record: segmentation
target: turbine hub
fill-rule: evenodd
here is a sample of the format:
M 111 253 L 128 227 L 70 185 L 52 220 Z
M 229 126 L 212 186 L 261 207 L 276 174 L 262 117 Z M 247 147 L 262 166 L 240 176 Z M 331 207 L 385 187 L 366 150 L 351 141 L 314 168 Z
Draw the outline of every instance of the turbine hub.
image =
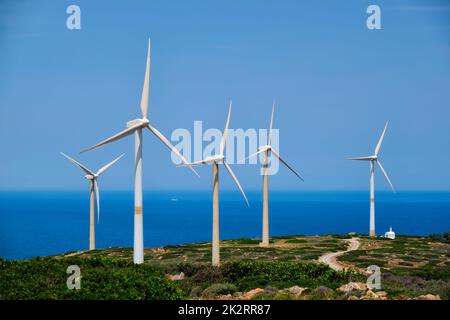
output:
M 149 120 L 146 118 L 142 118 L 140 119 L 135 119 L 130 121 L 126 124 L 128 128 L 139 124 L 143 127 L 148 125 L 149 124 Z
M 224 159 L 224 155 L 218 154 L 220 155 L 215 155 L 206 157 L 205 160 L 206 161 L 210 162 L 211 161 L 222 161 Z

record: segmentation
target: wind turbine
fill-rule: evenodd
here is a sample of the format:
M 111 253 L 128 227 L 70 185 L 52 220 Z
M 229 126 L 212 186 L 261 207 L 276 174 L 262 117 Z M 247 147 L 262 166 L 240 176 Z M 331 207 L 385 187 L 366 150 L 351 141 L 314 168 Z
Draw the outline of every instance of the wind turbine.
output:
M 62 155 L 80 168 L 86 173 L 85 178 L 90 181 L 90 223 L 89 246 L 89 250 L 95 250 L 95 223 L 94 200 L 94 188 L 95 190 L 96 194 L 97 208 L 98 222 L 99 224 L 100 212 L 100 201 L 99 196 L 98 177 L 108 169 L 121 158 L 125 155 L 123 154 L 101 168 L 95 173 L 91 170 L 82 164 L 72 158 L 61 152 Z
M 263 171 L 263 218 L 262 241 L 260 244 L 261 247 L 269 247 L 269 224 L 268 191 L 268 163 L 269 157 L 271 153 L 292 172 L 301 180 L 304 181 L 302 177 L 284 160 L 281 157 L 273 148 L 271 145 L 272 129 L 275 104 L 274 100 L 271 116 L 268 133 L 267 145 L 261 146 L 257 152 L 251 155 L 246 159 L 248 159 L 262 153 L 264 154 Z
M 224 154 L 226 141 L 232 106 L 232 102 L 230 100 L 229 110 L 224 131 L 220 142 L 219 153 L 212 156 L 209 156 L 202 160 L 190 163 L 189 165 L 195 166 L 202 165 L 212 165 L 213 171 L 213 217 L 212 240 L 212 266 L 219 266 L 220 264 L 219 230 L 219 164 L 223 164 L 230 175 L 241 192 L 248 206 L 249 204 L 246 195 L 237 178 L 230 167 L 225 160 Z
M 375 163 L 377 164 L 383 173 L 393 192 L 396 192 L 389 178 L 387 173 L 378 158 L 378 156 L 385 134 L 388 125 L 387 121 L 386 124 L 376 146 L 374 152 L 372 156 L 347 158 L 349 160 L 366 161 L 370 161 L 370 230 L 369 234 L 371 237 L 375 237 L 375 210 L 374 189 L 374 171 Z
M 135 137 L 135 159 L 134 182 L 134 239 L 133 260 L 135 264 L 139 264 L 143 263 L 144 259 L 143 230 L 143 217 L 142 194 L 142 149 L 143 145 L 142 136 L 142 129 L 147 129 L 160 140 L 174 153 L 181 159 L 183 163 L 187 164 L 186 160 L 180 153 L 161 132 L 151 125 L 147 117 L 149 102 L 150 61 L 150 38 L 148 44 L 146 67 L 143 87 L 140 106 L 141 110 L 142 118 L 137 119 L 127 122 L 127 129 L 124 130 L 106 139 L 91 147 L 80 152 L 83 153 L 109 143 L 123 138 L 133 133 Z M 188 167 L 198 176 L 197 172 L 190 166 Z

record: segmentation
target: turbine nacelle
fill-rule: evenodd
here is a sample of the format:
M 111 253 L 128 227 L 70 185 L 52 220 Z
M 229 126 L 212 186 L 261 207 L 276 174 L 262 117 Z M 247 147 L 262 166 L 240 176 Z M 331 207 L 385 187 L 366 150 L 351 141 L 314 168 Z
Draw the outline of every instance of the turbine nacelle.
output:
M 365 161 L 377 161 L 378 157 L 375 155 L 371 156 L 359 157 L 355 157 L 347 158 L 347 160 Z
M 223 162 L 224 160 L 224 155 L 220 155 L 222 154 L 218 155 L 215 155 L 206 157 L 205 160 L 206 163 L 217 162 Z
M 150 122 L 149 121 L 147 118 L 138 118 L 140 119 L 135 119 L 127 122 L 126 124 L 127 128 L 138 126 L 140 125 L 140 127 L 144 127 L 148 126 Z
M 88 174 L 89 175 L 85 175 L 85 178 L 88 180 L 93 180 L 97 178 L 97 176 Z
M 267 151 L 272 149 L 272 146 L 268 145 L 265 145 L 261 146 L 257 149 L 260 151 Z

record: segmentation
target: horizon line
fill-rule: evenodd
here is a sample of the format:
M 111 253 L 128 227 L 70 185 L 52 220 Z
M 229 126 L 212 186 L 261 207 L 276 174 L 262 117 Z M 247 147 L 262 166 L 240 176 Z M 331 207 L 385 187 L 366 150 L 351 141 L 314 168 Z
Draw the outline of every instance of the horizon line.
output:
M 271 192 L 368 192 L 369 194 L 369 190 L 363 189 L 327 189 L 329 190 L 321 189 L 309 189 L 305 190 L 297 189 L 272 189 Z M 84 189 L 54 189 L 50 188 L 48 189 L 0 189 L 0 192 L 74 192 L 87 191 Z M 143 192 L 211 192 L 211 190 L 209 189 L 144 189 Z M 403 192 L 450 192 L 450 190 L 446 189 L 400 189 L 395 191 L 396 193 Z M 103 189 L 102 192 L 134 192 L 134 189 Z M 262 189 L 247 189 L 246 192 L 262 192 Z M 221 189 L 221 191 L 226 192 L 237 192 L 232 188 L 228 189 Z M 393 193 L 390 189 L 383 189 L 376 192 L 380 192 Z

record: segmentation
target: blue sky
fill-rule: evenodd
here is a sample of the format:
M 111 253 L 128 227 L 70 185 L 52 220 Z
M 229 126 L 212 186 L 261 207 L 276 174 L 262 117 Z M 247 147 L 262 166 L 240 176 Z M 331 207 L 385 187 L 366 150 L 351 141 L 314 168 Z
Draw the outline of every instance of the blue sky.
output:
M 278 100 L 274 126 L 280 129 L 280 153 L 306 178 L 303 184 L 284 168 L 271 179 L 271 189 L 314 190 L 367 190 L 369 179 L 369 164 L 344 161 L 344 157 L 371 154 L 386 120 L 390 123 L 380 157 L 398 190 L 450 190 L 450 3 L 442 1 L 189 1 L 81 1 L 68 1 L 1 1 L 0 9 L 0 190 L 85 189 L 87 184 L 79 171 L 58 154 L 63 151 L 95 169 L 124 152 L 127 156 L 101 178 L 102 189 L 132 189 L 134 141 L 131 137 L 79 157 L 79 151 L 124 128 L 126 121 L 140 116 L 139 105 L 144 71 L 147 37 L 152 38 L 151 91 L 149 118 L 154 125 L 168 137 L 175 128 L 192 129 L 194 120 L 203 120 L 204 128 L 222 128 L 226 117 L 228 97 L 233 99 L 232 128 L 267 128 L 273 98 Z M 175 168 L 165 147 L 152 136 L 146 134 L 144 144 L 144 189 L 209 189 L 211 185 L 211 168 L 199 168 L 200 180 L 185 169 Z M 235 172 L 246 190 L 259 190 L 262 183 L 258 165 L 234 165 Z M 366 8 L 370 3 L 381 6 L 382 30 L 368 30 Z M 71 3 L 81 7 L 81 30 L 68 30 L 66 9 Z M 376 174 L 376 190 L 387 190 L 388 186 L 378 170 Z M 223 174 L 221 188 L 234 189 L 230 178 Z

